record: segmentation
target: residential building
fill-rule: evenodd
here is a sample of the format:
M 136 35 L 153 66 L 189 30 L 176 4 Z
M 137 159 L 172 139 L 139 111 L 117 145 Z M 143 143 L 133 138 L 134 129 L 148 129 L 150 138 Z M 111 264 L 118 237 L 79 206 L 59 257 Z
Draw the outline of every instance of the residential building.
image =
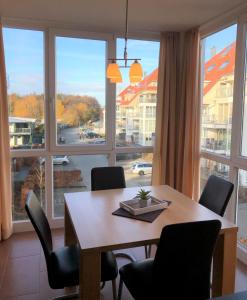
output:
M 14 148 L 15 147 L 21 147 L 29 145 L 32 143 L 32 135 L 36 120 L 32 118 L 11 117 L 9 117 L 9 126 L 10 142 L 10 146 Z
M 137 144 L 144 146 L 152 146 L 155 132 L 156 109 L 157 95 L 157 81 L 158 69 L 155 69 L 152 73 L 148 75 L 137 85 L 130 85 L 123 90 L 117 97 L 116 120 L 116 132 L 119 142 L 124 141 L 128 143 Z

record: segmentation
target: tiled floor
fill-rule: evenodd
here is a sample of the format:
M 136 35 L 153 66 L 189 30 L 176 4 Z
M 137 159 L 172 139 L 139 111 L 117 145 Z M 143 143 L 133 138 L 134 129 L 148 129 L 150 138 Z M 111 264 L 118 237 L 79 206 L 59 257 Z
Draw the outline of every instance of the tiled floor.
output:
M 13 235 L 10 239 L 0 244 L 0 300 L 47 300 L 60 295 L 64 294 L 64 290 L 54 290 L 50 289 L 47 278 L 45 261 L 39 240 L 37 238 L 35 232 L 29 232 L 27 233 L 17 234 Z M 236 291 L 247 290 L 247 267 L 238 261 L 238 263 L 236 282 Z M 63 245 L 63 230 L 54 230 L 53 232 L 54 248 L 59 247 Z M 107 283 L 105 287 L 102 291 L 102 300 L 111 300 L 112 296 L 111 283 Z M 129 251 L 138 259 L 144 258 L 144 248 L 137 248 Z M 124 289 L 122 300 L 128 300 L 132 299 L 128 292 Z M 117 258 L 119 266 L 127 262 L 127 260 Z

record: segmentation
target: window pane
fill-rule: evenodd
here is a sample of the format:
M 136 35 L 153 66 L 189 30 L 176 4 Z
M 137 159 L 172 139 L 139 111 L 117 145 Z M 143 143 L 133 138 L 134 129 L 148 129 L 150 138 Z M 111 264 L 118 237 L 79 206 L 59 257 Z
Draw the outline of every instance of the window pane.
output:
M 27 193 L 32 189 L 41 203 L 42 203 L 43 209 L 45 204 L 45 159 L 37 157 L 27 157 L 23 158 L 12 158 L 12 189 L 13 197 L 12 210 L 13 220 L 16 221 L 29 219 L 28 218 L 25 211 L 25 204 Z
M 116 157 L 116 165 L 121 166 L 124 168 L 126 182 L 126 186 L 129 187 L 140 186 L 144 186 L 151 185 L 152 169 L 153 154 L 151 153 L 118 153 Z
M 211 175 L 215 175 L 223 178 L 227 180 L 229 180 L 229 166 L 224 164 L 219 163 L 208 159 L 201 158 L 200 165 L 200 189 L 202 193 L 209 176 Z
M 204 68 L 203 83 L 203 102 L 202 111 L 201 144 L 201 149 L 223 155 L 230 156 L 231 139 L 232 117 L 233 90 L 234 80 L 235 57 L 236 41 L 236 32 L 237 26 L 234 25 L 221 31 L 209 36 L 203 40 L 204 47 L 203 60 Z
M 238 197 L 237 218 L 237 224 L 239 228 L 238 231 L 238 241 L 241 245 L 247 249 L 247 171 L 243 170 L 239 170 L 239 178 Z
M 53 175 L 54 197 L 54 217 L 64 217 L 64 193 L 69 192 L 69 193 L 73 192 L 86 191 L 91 190 L 91 169 L 94 167 L 108 166 L 108 155 L 80 155 L 74 156 L 58 155 L 53 157 Z
M 3 33 L 4 40 L 8 93 L 9 115 L 9 121 L 10 143 L 11 149 L 19 149 L 44 148 L 45 139 L 44 116 L 44 41 L 43 32 L 39 31 L 27 30 L 20 29 L 4 28 Z
M 159 42 L 134 40 L 128 40 L 128 58 L 141 58 L 141 62 L 144 74 L 144 78 L 139 84 L 130 84 L 129 79 L 129 68 L 120 68 L 123 79 L 122 84 L 117 84 L 116 120 L 116 140 L 117 146 L 152 146 L 155 132 L 156 107 L 157 95 L 158 66 L 159 52 Z M 124 51 L 124 39 L 117 39 L 117 57 L 122 59 Z
M 56 110 L 57 132 L 57 144 L 105 144 L 105 79 L 106 51 L 106 42 L 102 41 L 76 38 L 60 37 L 56 37 Z
M 244 107 L 243 122 L 242 139 L 242 154 L 243 156 L 247 156 L 247 75 L 247 65 L 246 63 L 246 68 L 245 75 L 246 79 L 245 80 L 245 96 Z M 247 52 L 246 54 L 246 61 L 247 59 Z

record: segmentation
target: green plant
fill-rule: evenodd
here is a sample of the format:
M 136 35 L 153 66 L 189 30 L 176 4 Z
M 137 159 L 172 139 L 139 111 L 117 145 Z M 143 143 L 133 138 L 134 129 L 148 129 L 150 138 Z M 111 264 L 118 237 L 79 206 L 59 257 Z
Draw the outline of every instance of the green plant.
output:
M 150 196 L 151 191 L 145 191 L 145 190 L 141 188 L 137 194 L 136 196 L 140 199 L 143 200 L 148 200 Z

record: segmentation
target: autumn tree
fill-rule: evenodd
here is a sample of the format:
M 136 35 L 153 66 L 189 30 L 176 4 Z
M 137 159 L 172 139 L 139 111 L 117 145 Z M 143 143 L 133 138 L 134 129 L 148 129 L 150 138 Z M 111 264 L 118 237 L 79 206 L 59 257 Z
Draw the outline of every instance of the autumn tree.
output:
M 60 121 L 65 124 L 72 126 L 80 126 L 88 123 L 92 123 L 97 121 L 100 119 L 101 109 L 100 105 L 95 97 L 88 96 L 57 94 L 56 101 L 56 119 Z M 9 100 L 9 109 L 10 115 L 16 117 L 33 118 L 39 121 L 44 118 L 44 95 L 40 94 L 41 95 L 32 94 L 21 96 L 17 94 L 12 94 L 8 96 Z
M 12 99 L 12 116 L 33 118 L 39 120 L 43 119 L 44 117 L 44 107 L 43 100 L 38 100 L 37 95 L 34 94 L 30 95 L 24 96 L 20 98 L 16 98 Z
M 63 118 L 63 117 L 65 110 L 64 106 L 62 102 L 62 100 L 57 100 L 56 103 L 56 116 L 57 120 L 62 120 Z

